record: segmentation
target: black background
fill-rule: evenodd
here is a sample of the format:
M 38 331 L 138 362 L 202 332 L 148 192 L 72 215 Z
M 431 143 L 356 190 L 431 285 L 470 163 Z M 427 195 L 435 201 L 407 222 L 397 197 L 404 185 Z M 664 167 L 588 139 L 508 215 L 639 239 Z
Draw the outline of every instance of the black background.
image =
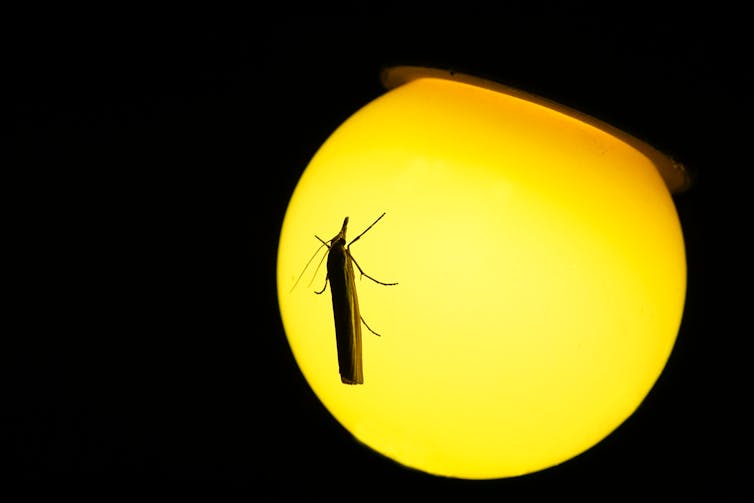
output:
M 399 3 L 363 6 L 345 16 L 295 17 L 249 12 L 184 18 L 82 12 L 77 23 L 35 19 L 6 33 L 3 49 L 5 166 L 6 236 L 9 323 L 4 338 L 15 344 L 5 367 L 2 434 L 3 476 L 20 487 L 112 493 L 161 487 L 168 494 L 204 486 L 250 494 L 270 489 L 274 498 L 305 491 L 311 496 L 346 496 L 491 498 L 565 496 L 600 499 L 631 494 L 733 494 L 742 488 L 747 439 L 743 436 L 746 370 L 737 363 L 750 331 L 743 321 L 748 294 L 737 291 L 748 273 L 746 163 L 736 150 L 746 145 L 752 82 L 741 13 L 690 7 L 646 10 L 630 7 L 598 10 L 545 3 L 487 11 L 464 4 L 435 17 L 422 10 L 407 12 Z M 686 309 L 678 340 L 665 372 L 638 411 L 602 443 L 563 465 L 519 478 L 479 482 L 437 478 L 398 465 L 357 443 L 318 402 L 295 365 L 278 316 L 275 285 L 276 244 L 287 201 L 310 157 L 336 127 L 360 107 L 383 93 L 378 72 L 392 63 L 437 66 L 491 78 L 580 109 L 640 137 L 685 163 L 695 177 L 692 189 L 675 197 L 686 238 L 689 276 Z

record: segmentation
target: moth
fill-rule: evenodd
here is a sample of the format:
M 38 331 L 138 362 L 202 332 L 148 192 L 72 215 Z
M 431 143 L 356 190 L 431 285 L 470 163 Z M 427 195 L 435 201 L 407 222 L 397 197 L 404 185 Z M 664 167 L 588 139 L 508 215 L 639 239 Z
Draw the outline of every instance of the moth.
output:
M 358 301 L 353 264 L 362 275 L 380 285 L 391 286 L 399 284 L 380 281 L 365 273 L 351 254 L 350 247 L 384 217 L 384 212 L 374 222 L 346 245 L 346 234 L 349 218 L 345 217 L 341 229 L 337 235 L 327 242 L 315 235 L 315 237 L 329 250 L 327 256 L 327 274 L 325 284 L 316 294 L 323 294 L 329 281 L 330 285 L 336 336 L 339 371 L 342 383 L 347 384 L 363 384 L 361 323 L 366 326 L 368 330 L 378 336 L 380 335 L 369 327 L 361 315 Z

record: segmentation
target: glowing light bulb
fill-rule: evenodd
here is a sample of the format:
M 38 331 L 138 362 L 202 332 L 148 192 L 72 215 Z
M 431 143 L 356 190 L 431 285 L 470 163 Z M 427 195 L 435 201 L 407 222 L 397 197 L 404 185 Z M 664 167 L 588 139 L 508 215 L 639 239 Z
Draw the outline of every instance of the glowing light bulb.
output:
M 424 68 L 399 67 L 388 70 L 382 78 L 390 90 L 347 119 L 320 148 L 302 175 L 289 204 L 281 232 L 278 260 L 278 296 L 283 323 L 295 359 L 316 395 L 342 425 L 367 446 L 407 466 L 440 475 L 474 479 L 508 477 L 540 470 L 567 460 L 598 443 L 634 412 L 660 375 L 674 345 L 685 299 L 686 266 L 682 233 L 670 192 L 686 186 L 685 171 L 657 151 L 618 130 L 564 107 L 481 79 Z M 365 330 L 362 335 L 364 384 L 344 385 L 339 376 L 330 292 L 314 294 L 325 283 L 325 271 L 320 269 L 314 286 L 290 288 L 319 244 L 313 234 L 328 239 L 337 234 L 347 216 L 352 239 L 384 211 L 387 215 L 350 249 L 368 275 L 400 283 L 389 288 L 355 277 L 361 313 L 380 338 Z

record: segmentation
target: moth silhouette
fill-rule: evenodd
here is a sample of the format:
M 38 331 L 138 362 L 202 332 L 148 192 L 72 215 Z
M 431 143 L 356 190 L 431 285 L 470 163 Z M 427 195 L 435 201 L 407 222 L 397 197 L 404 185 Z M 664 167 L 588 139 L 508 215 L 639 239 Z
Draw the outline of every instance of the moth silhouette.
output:
M 336 336 L 339 370 L 342 382 L 346 384 L 363 384 L 361 325 L 363 323 L 369 331 L 378 336 L 380 335 L 369 327 L 360 313 L 353 266 L 355 264 L 361 275 L 381 285 L 392 286 L 398 284 L 382 282 L 365 273 L 353 257 L 349 248 L 377 223 L 386 214 L 384 213 L 346 246 L 346 233 L 349 217 L 345 218 L 338 234 L 328 242 L 316 237 L 329 251 L 327 257 L 327 275 L 324 287 L 315 293 L 322 294 L 326 288 L 329 280 L 330 285 Z

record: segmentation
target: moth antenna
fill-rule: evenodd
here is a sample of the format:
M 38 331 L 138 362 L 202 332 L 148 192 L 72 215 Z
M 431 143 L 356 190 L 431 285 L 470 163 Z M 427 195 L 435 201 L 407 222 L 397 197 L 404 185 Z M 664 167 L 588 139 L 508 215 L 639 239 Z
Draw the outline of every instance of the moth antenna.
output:
M 322 242 L 323 244 L 319 246 L 315 252 L 308 261 L 298 277 L 289 292 L 290 293 L 293 291 L 301 279 L 306 270 L 312 261 L 326 243 Z M 309 286 L 313 281 L 313 277 L 311 282 L 310 280 Z M 321 264 L 322 260 L 320 260 L 320 266 Z M 318 264 L 317 270 L 318 270 L 319 266 Z M 316 270 L 315 271 L 315 276 L 317 271 Z
M 320 260 L 309 283 L 308 282 L 307 288 L 309 288 L 312 284 L 322 263 L 327 255 L 328 254 L 324 254 Z M 323 244 L 318 248 L 317 253 L 322 246 L 327 246 L 329 250 L 329 246 L 328 243 L 322 240 L 322 239 L 315 235 L 315 237 Z M 327 279 L 326 277 L 325 287 L 319 292 L 314 293 L 322 293 L 326 287 L 327 283 Z

